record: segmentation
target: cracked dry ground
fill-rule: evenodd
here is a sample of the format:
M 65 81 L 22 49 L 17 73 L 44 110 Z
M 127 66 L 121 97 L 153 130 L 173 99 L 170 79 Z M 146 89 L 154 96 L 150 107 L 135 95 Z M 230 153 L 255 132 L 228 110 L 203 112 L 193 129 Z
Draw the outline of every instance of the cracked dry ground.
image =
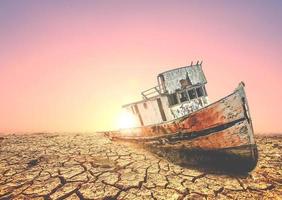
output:
M 70 135 L 39 134 L 35 135 L 23 135 L 19 136 L 13 135 L 0 137 L 0 199 L 282 199 L 282 171 L 281 167 L 282 137 L 261 137 L 257 138 L 260 156 L 257 168 L 247 176 L 236 176 L 205 173 L 195 169 L 183 168 L 140 148 L 110 141 L 101 134 L 82 134 Z

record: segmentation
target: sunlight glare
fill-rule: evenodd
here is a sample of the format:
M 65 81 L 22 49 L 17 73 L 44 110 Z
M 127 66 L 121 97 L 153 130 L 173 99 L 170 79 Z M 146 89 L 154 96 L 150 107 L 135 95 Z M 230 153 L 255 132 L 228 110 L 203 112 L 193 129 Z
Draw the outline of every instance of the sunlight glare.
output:
M 119 114 L 118 121 L 118 127 L 121 129 L 132 128 L 137 126 L 137 122 L 135 116 L 127 111 L 123 111 Z

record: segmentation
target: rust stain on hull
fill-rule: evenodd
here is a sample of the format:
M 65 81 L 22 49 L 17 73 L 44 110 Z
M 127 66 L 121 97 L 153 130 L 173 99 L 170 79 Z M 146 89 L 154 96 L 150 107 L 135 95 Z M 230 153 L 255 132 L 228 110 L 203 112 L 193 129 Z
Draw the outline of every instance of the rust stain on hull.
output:
M 242 102 L 241 98 L 239 94 L 234 94 L 220 101 L 213 104 L 205 109 L 203 109 L 191 114 L 190 116 L 181 123 L 184 129 L 191 131 L 196 131 L 209 128 L 212 127 L 221 125 L 241 118 L 244 117 Z
M 219 149 L 233 147 L 250 144 L 250 141 L 248 137 L 249 131 L 251 131 L 249 126 L 247 122 L 245 121 L 237 123 L 233 126 L 222 131 L 216 132 L 209 135 L 200 137 L 193 140 L 183 140 L 183 142 L 176 145 L 174 146 L 181 145 L 185 145 L 186 148 L 197 148 L 205 150 Z

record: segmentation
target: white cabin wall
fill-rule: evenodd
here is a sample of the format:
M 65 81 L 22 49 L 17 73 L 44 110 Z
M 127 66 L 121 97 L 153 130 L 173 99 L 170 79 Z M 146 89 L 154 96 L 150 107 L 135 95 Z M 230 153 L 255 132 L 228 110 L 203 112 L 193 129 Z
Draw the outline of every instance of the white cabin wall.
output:
M 162 103 L 166 118 L 167 118 L 167 121 L 170 121 L 174 119 L 174 117 L 171 110 L 169 106 L 168 97 L 166 96 L 162 96 L 161 99 Z
M 163 109 L 167 120 L 165 121 L 170 121 L 188 114 L 197 110 L 209 104 L 209 101 L 207 96 L 205 96 L 186 102 L 169 107 L 169 104 L 167 96 L 162 96 L 158 98 L 160 98 L 162 103 Z M 165 122 L 162 119 L 161 115 L 157 101 L 157 97 L 156 99 L 152 99 L 147 101 L 143 101 L 135 104 L 138 106 L 139 113 L 141 116 L 144 126 L 156 124 Z M 125 107 L 126 110 L 132 113 L 132 111 L 131 107 L 133 107 L 134 111 L 134 116 L 137 122 L 138 122 L 138 126 L 142 126 L 138 115 L 135 110 L 134 105 L 129 106 Z M 144 103 L 146 103 L 147 107 L 145 109 Z M 202 106 L 199 102 L 200 99 L 202 102 Z
M 139 109 L 140 114 L 142 118 L 143 122 L 145 126 L 148 125 L 156 124 L 157 123 L 161 123 L 162 121 L 161 115 L 159 109 L 156 98 L 152 100 L 150 100 L 146 101 L 147 107 L 146 109 L 144 106 L 144 102 L 139 103 L 137 104 Z
M 180 104 L 170 107 L 169 105 L 168 98 L 165 96 L 160 97 L 162 103 L 164 112 L 167 120 L 165 121 L 170 121 L 188 114 L 208 105 L 209 105 L 209 101 L 208 96 L 204 96 L 196 99 L 194 99 L 188 102 L 184 102 Z M 155 100 L 147 101 L 151 103 L 146 105 L 150 105 L 150 109 L 144 110 L 142 107 L 142 112 L 140 107 L 138 106 L 139 109 L 143 119 L 144 125 L 149 125 L 153 124 L 162 123 L 163 122 L 156 99 Z M 200 105 L 199 100 L 203 101 L 202 102 L 202 106 Z
M 143 101 L 135 104 L 139 107 L 138 108 L 139 112 L 142 118 L 144 126 L 149 125 L 161 123 L 163 122 L 162 118 L 157 101 L 157 98 L 153 99 L 151 99 L 147 101 Z M 169 121 L 174 119 L 173 115 L 169 107 L 169 103 L 167 98 L 166 96 L 162 96 L 160 97 L 159 97 L 162 103 L 163 109 L 167 120 L 165 121 Z M 141 125 L 138 115 L 135 110 L 134 105 L 131 105 L 124 108 L 125 109 L 129 112 L 132 113 L 132 111 L 131 107 L 133 107 L 134 111 L 134 116 L 140 127 Z M 148 108 L 145 108 L 144 103 L 146 103 L 147 107 Z

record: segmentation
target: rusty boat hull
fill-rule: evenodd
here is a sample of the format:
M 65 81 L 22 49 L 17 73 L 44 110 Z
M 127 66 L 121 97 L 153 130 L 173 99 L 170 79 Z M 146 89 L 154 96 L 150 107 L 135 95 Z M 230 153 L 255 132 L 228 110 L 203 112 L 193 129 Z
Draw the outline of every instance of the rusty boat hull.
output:
M 248 172 L 254 169 L 258 160 L 258 153 L 256 144 L 254 138 L 253 128 L 247 100 L 244 88 L 244 84 L 240 83 L 236 90 L 231 94 L 201 109 L 180 118 L 167 122 L 159 124 L 104 133 L 113 140 L 118 140 L 132 142 L 143 146 L 153 152 L 168 159 L 177 164 L 186 166 L 201 166 L 205 168 L 213 168 L 231 171 Z

